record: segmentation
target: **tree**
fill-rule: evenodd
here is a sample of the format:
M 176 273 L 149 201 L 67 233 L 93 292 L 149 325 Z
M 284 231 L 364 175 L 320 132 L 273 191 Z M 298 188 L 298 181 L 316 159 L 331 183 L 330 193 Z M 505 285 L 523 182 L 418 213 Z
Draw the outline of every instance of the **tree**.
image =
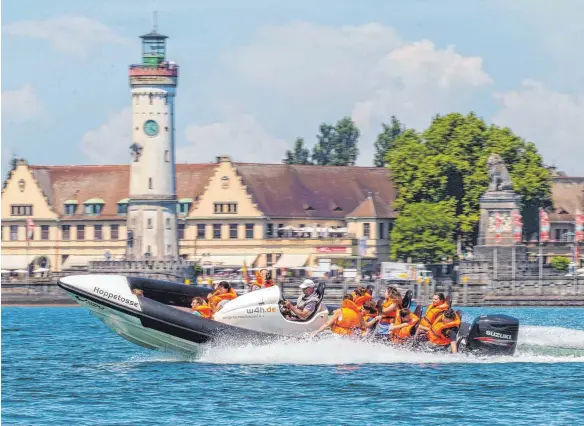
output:
M 521 209 L 526 230 L 537 228 L 537 208 L 551 206 L 551 177 L 534 145 L 518 137 L 509 129 L 489 126 L 473 113 L 466 115 L 454 113 L 444 116 L 436 116 L 429 127 L 421 134 L 410 130 L 406 131 L 395 139 L 393 147 L 385 158 L 392 172 L 392 179 L 398 189 L 398 196 L 393 208 L 405 211 L 407 204 L 425 201 L 433 203 L 454 199 L 457 222 L 456 234 L 465 245 L 473 245 L 476 241 L 480 216 L 479 199 L 486 190 L 489 182 L 486 158 L 493 152 L 501 155 L 511 175 L 515 190 L 521 197 Z
M 556 271 L 560 272 L 564 272 L 568 271 L 570 263 L 569 259 L 562 256 L 556 256 L 551 259 L 551 265 Z
M 297 138 L 295 142 L 294 149 L 293 151 L 287 150 L 286 153 L 286 161 L 285 159 L 286 164 L 312 164 L 309 158 L 310 154 L 308 150 L 304 146 L 304 142 L 303 138 Z
M 342 166 L 355 164 L 359 152 L 357 146 L 360 133 L 358 129 L 350 117 L 345 117 L 337 122 L 335 126 L 325 123 L 321 124 L 320 129 L 320 134 L 316 136 L 318 140 L 313 150 L 312 158 L 316 165 L 333 165 Z
M 386 166 L 386 160 L 387 152 L 391 149 L 396 138 L 402 134 L 405 130 L 405 128 L 399 120 L 395 116 L 391 116 L 391 125 L 388 125 L 382 122 L 382 131 L 378 136 L 375 145 L 374 165 L 377 167 L 382 167 Z
M 392 233 L 391 256 L 392 260 L 412 258 L 413 262 L 430 263 L 438 262 L 444 257 L 451 257 L 457 252 L 453 237 L 457 224 L 457 220 L 455 216 L 455 199 L 436 203 L 425 201 L 408 204 L 396 219 Z

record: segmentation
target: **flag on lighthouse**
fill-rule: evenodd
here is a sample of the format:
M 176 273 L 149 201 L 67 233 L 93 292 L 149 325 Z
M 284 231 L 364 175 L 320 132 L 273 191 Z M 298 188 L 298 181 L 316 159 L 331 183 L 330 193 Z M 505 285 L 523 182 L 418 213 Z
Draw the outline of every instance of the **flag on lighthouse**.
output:
M 522 238 L 522 227 L 523 229 L 522 217 L 519 211 L 520 210 L 515 209 L 512 213 L 513 219 L 513 234 L 515 242 L 521 242 Z
M 549 241 L 550 233 L 550 226 L 548 214 L 541 208 L 539 210 L 540 233 L 540 242 L 545 242 Z
M 578 242 L 584 241 L 584 214 L 581 210 L 577 210 L 576 212 L 575 223 L 575 241 Z

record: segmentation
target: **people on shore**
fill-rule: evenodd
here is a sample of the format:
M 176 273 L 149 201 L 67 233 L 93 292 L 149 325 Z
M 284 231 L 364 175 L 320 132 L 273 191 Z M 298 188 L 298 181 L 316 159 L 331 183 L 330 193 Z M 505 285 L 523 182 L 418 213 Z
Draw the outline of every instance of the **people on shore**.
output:
M 284 302 L 283 309 L 283 314 L 286 319 L 293 321 L 302 321 L 308 318 L 315 310 L 320 299 L 319 295 L 316 292 L 316 285 L 311 279 L 305 279 L 299 287 L 302 291 L 302 293 L 299 297 L 295 306 L 288 300 Z

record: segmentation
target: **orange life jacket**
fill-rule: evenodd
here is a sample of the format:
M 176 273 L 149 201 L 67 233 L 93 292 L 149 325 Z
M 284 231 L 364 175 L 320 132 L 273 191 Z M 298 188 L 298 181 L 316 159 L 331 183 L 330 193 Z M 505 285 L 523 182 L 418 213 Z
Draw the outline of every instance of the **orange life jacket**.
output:
M 262 288 L 266 288 L 270 287 L 274 285 L 273 280 L 267 280 L 265 281 L 259 273 L 256 273 L 255 278 L 256 278 L 255 282 L 254 282 L 249 285 L 253 286 L 251 287 L 256 286 L 261 289 Z
M 445 302 L 438 305 L 435 305 L 432 303 L 427 307 L 426 312 L 420 323 L 422 325 L 426 327 L 430 327 L 434 322 L 438 316 L 438 315 L 449 308 L 448 304 Z
M 362 309 L 361 313 L 363 320 L 367 323 L 373 319 L 377 316 L 377 313 L 371 313 L 367 311 L 363 310 Z M 362 327 L 362 334 L 368 334 L 366 333 L 370 330 L 368 328 L 364 327 Z
M 461 322 L 459 316 L 455 313 L 454 319 L 450 320 L 445 320 L 442 314 L 437 317 L 432 325 L 430 329 L 427 333 L 428 338 L 431 343 L 442 346 L 450 344 L 451 340 L 450 337 L 443 335 L 444 331 L 452 328 L 459 327 Z
M 381 324 L 389 324 L 393 322 L 397 314 L 397 310 L 401 307 L 401 301 L 399 301 L 394 299 L 385 300 L 382 306 L 382 311 L 384 310 L 393 304 L 396 304 L 397 306 L 396 310 L 394 310 L 388 314 L 383 314 L 382 312 L 382 317 L 380 321 Z
M 213 314 L 211 307 L 208 305 L 200 305 L 192 309 L 193 312 L 199 312 L 202 318 L 208 319 L 212 318 Z
M 232 287 L 228 293 L 220 294 L 214 294 L 211 300 L 210 304 L 213 310 L 214 310 L 219 303 L 224 300 L 231 300 L 236 298 L 237 294 L 233 288 Z
M 331 327 L 331 331 L 336 334 L 347 335 L 356 333 L 354 331 L 360 327 L 361 312 L 359 308 L 353 301 L 347 300 L 343 300 L 341 307 L 341 315 L 335 322 Z
M 355 304 L 359 307 L 360 307 L 364 306 L 362 305 L 373 298 L 372 297 L 367 291 L 364 295 L 360 296 L 357 296 L 354 292 L 353 295 L 353 300 Z
M 402 343 L 411 337 L 412 333 L 412 328 L 419 322 L 419 317 L 412 313 L 410 313 L 409 316 L 408 326 L 396 330 L 392 330 L 390 336 L 391 340 L 395 343 Z M 394 321 L 394 325 L 398 325 L 403 324 L 404 320 L 398 312 Z

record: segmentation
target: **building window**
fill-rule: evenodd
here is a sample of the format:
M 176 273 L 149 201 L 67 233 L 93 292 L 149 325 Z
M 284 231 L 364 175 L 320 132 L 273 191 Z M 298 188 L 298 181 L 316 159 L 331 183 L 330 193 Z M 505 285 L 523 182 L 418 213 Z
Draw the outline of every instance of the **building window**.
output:
M 178 238 L 181 240 L 185 238 L 185 224 L 183 223 L 179 223 L 178 226 Z
M 149 104 L 152 105 L 153 101 L 153 94 L 151 93 L 147 96 L 149 96 Z M 151 251 L 149 250 L 148 250 L 149 252 Z
M 47 225 L 41 225 L 41 240 L 49 240 L 49 226 Z
M 232 239 L 237 239 L 238 237 L 238 225 L 236 224 L 230 224 L 229 227 L 229 238 Z
M 187 215 L 190 209 L 191 203 L 183 202 L 185 203 L 179 203 L 177 207 L 177 213 L 181 215 Z
M 237 214 L 237 203 L 233 202 L 228 202 L 230 203 L 214 203 L 214 213 L 217 214 Z
M 147 227 L 148 229 L 152 229 L 153 228 L 152 219 L 153 218 L 148 218 L 147 221 Z
M 246 239 L 253 239 L 254 237 L 254 224 L 246 224 L 245 227 L 245 231 Z
M 18 225 L 11 225 L 10 228 L 10 239 L 11 241 L 15 241 L 18 240 Z
M 216 239 L 221 239 L 221 229 L 222 225 L 220 224 L 213 224 L 213 238 Z
M 119 238 L 119 225 L 115 224 L 111 224 L 113 225 L 110 225 L 110 239 L 113 240 L 118 240 Z
M 11 216 L 32 216 L 33 214 L 33 206 L 31 205 L 11 205 Z
M 166 218 L 166 228 L 167 230 L 171 230 L 172 228 L 171 224 L 171 220 L 170 218 Z
M 267 267 L 271 267 L 272 266 L 274 262 L 273 261 L 273 254 L 266 254 L 266 263 Z
M 364 223 L 363 226 L 363 235 L 365 238 L 369 238 L 370 236 L 370 223 Z
M 170 154 L 169 150 L 165 150 L 164 156 L 165 160 L 165 162 L 170 162 Z
M 77 240 L 85 240 L 85 225 L 77 225 Z
M 65 241 L 69 241 L 70 239 L 70 225 L 62 225 L 61 230 L 62 228 L 62 239 Z
M 133 231 L 129 230 L 127 233 L 127 244 L 128 248 L 133 248 L 134 242 Z
M 102 234 L 102 225 L 94 225 L 94 240 L 98 240 L 99 241 L 103 239 Z
M 385 237 L 384 233 L 385 229 L 384 223 L 379 223 L 378 226 L 378 230 L 379 230 L 378 234 L 379 234 L 378 238 L 380 239 L 384 239 Z
M 93 216 L 101 214 L 101 213 L 103 209 L 103 204 L 99 204 L 91 203 L 85 205 L 85 214 Z
M 74 215 L 76 210 L 77 206 L 76 204 L 65 204 L 64 208 L 65 212 L 65 215 L 71 216 Z
M 282 237 L 284 235 L 284 231 L 282 229 L 284 226 L 285 225 L 281 223 L 279 224 L 278 225 L 277 233 L 278 237 Z
M 269 223 L 266 226 L 266 237 L 271 238 L 269 237 L 273 237 L 274 229 L 274 228 L 273 224 Z
M 128 211 L 128 204 L 126 203 L 122 203 L 117 205 L 117 214 L 120 215 L 127 215 Z
M 148 180 L 148 187 L 149 189 L 153 189 L 153 182 L 151 177 L 149 177 Z
M 205 231 L 206 225 L 204 224 L 197 224 L 197 239 L 205 239 Z

